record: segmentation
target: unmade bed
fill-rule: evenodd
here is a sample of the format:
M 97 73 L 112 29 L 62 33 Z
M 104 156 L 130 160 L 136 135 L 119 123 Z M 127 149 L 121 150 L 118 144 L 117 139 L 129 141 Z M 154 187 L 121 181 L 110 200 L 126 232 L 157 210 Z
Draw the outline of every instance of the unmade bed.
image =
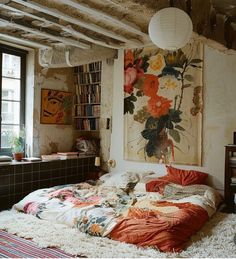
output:
M 57 186 L 38 190 L 31 193 L 12 207 L 16 210 L 29 214 L 34 215 L 38 218 L 68 225 L 88 234 L 98 236 L 105 237 L 143 247 L 152 247 L 164 252 L 179 252 L 184 249 L 189 238 L 200 229 L 205 223 L 216 211 L 221 201 L 221 197 L 217 191 L 207 185 L 201 184 L 206 181 L 207 174 L 194 171 L 179 170 L 178 172 L 172 167 L 167 167 L 168 174 L 163 177 L 159 177 L 153 172 L 138 173 L 130 172 L 126 172 L 119 175 L 108 174 L 104 176 L 97 182 L 90 181 L 76 184 Z

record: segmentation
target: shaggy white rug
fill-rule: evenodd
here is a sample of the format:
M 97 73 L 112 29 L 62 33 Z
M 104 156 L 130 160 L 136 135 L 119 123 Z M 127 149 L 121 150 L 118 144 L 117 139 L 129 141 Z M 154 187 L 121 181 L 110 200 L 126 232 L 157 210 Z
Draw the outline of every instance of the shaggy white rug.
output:
M 116 257 L 122 258 L 126 257 L 131 258 L 139 258 L 141 257 L 150 258 L 165 257 L 163 258 L 178 257 L 195 257 L 199 258 L 206 257 L 236 257 L 236 245 L 234 242 L 234 236 L 236 233 L 236 214 L 226 214 L 218 212 L 197 234 L 192 237 L 186 250 L 178 254 L 170 253 L 166 254 L 150 248 L 145 249 L 136 247 L 136 246 L 115 241 L 106 238 L 94 237 L 81 233 L 77 230 L 64 225 L 41 220 L 33 216 L 15 212 L 16 211 L 4 211 L 0 213 L 0 228 L 9 232 L 25 238 L 30 238 L 41 247 L 58 247 L 68 253 L 76 255 L 81 255 L 89 257 L 118 258 Z

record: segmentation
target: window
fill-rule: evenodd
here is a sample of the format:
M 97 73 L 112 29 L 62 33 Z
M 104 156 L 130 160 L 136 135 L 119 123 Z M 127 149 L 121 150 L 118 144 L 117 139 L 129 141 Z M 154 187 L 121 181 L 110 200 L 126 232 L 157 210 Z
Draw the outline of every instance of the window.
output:
M 10 148 L 9 137 L 13 135 L 19 135 L 20 131 L 24 126 L 25 116 L 25 88 L 26 66 L 26 56 L 27 52 L 23 50 L 17 49 L 7 46 L 0 44 L 0 97 L 1 103 L 0 107 L 1 119 L 0 128 L 1 132 L 0 145 L 0 154 L 10 154 Z

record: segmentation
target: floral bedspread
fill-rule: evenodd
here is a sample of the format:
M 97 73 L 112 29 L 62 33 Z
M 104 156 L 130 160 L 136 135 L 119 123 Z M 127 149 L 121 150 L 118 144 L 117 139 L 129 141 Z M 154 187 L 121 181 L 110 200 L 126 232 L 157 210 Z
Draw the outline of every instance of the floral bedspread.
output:
M 42 189 L 33 192 L 28 195 L 18 203 L 13 206 L 14 209 L 25 212 L 25 213 L 34 215 L 41 219 L 51 220 L 60 223 L 64 223 L 70 226 L 79 228 L 83 232 L 94 235 L 101 236 L 106 236 L 113 228 L 123 215 L 134 202 L 136 198 L 134 196 L 126 194 L 125 192 L 120 189 L 113 187 L 103 187 L 95 186 L 85 183 L 71 185 L 57 186 L 52 188 Z
M 80 184 L 67 185 L 38 190 L 31 193 L 18 203 L 13 206 L 14 209 L 33 215 L 41 219 L 50 220 L 54 222 L 66 224 L 72 227 L 76 227 L 82 232 L 97 236 L 107 236 L 113 239 L 142 246 L 149 246 L 156 247 L 163 251 L 181 251 L 189 237 L 201 228 L 208 219 L 216 210 L 217 204 L 215 196 L 209 187 L 201 187 L 195 186 L 186 190 L 174 185 L 169 187 L 174 190 L 176 195 L 183 191 L 183 197 L 179 196 L 178 199 L 172 199 L 168 193 L 164 196 L 157 193 L 149 192 L 131 192 L 112 186 L 96 186 L 85 183 L 78 183 Z

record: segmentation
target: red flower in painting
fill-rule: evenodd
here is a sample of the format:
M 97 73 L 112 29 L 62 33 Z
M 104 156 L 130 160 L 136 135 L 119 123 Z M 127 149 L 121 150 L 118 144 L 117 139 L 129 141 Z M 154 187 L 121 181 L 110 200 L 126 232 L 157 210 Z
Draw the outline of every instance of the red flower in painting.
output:
M 151 97 L 151 98 L 157 96 L 157 92 L 159 88 L 159 84 L 158 77 L 152 74 L 145 74 L 144 76 L 144 80 L 143 91 L 145 95 Z
M 157 118 L 168 113 L 169 109 L 171 106 L 172 100 L 168 100 L 168 99 L 161 96 L 154 96 L 148 101 L 148 105 L 147 108 L 151 115 L 155 118 Z
M 143 78 L 144 72 L 144 71 L 141 67 L 142 63 L 142 59 L 138 59 L 135 65 L 135 66 L 137 73 L 137 79 L 141 78 L 142 76 Z
M 136 69 L 132 67 L 128 67 L 125 71 L 124 77 L 125 77 L 124 91 L 127 93 L 131 94 L 133 91 L 133 84 L 136 80 L 137 76 L 137 71 Z
M 124 64 L 125 68 L 129 65 L 131 64 L 132 66 L 134 62 L 134 56 L 132 51 L 131 50 L 127 50 L 125 53 Z

